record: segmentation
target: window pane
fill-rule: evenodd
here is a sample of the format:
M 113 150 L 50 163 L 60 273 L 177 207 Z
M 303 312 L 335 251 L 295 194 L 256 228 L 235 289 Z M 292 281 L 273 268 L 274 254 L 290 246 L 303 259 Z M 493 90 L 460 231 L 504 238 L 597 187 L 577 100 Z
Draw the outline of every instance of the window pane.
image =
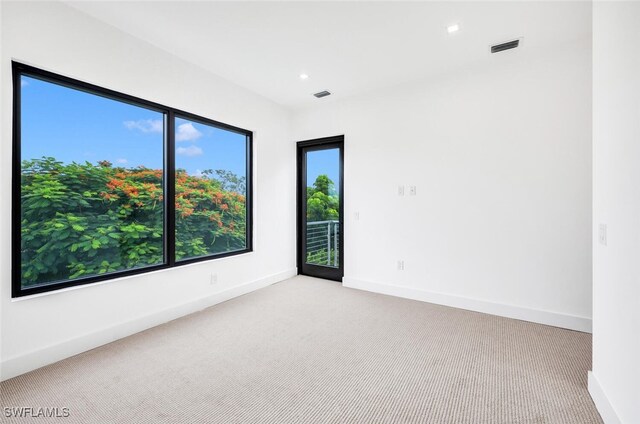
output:
M 164 213 L 163 198 L 164 114 L 31 77 L 21 75 L 21 285 L 25 288 L 128 270 L 164 263 L 163 217 Z
M 330 149 L 316 150 L 307 152 L 305 156 L 306 164 L 306 232 L 305 236 L 306 250 L 306 263 L 314 265 L 339 268 L 339 256 L 340 195 L 339 191 L 340 185 L 340 149 L 335 147 Z
M 175 124 L 176 200 L 176 261 L 241 250 L 247 248 L 247 210 L 246 206 L 247 184 L 247 136 L 213 126 L 189 120 L 177 118 Z

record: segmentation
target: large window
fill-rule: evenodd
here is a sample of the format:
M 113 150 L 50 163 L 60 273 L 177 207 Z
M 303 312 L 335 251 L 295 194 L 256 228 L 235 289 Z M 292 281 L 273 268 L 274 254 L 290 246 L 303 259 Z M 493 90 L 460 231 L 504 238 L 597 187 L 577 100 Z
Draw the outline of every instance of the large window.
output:
M 245 135 L 225 130 L 201 121 L 176 117 L 175 138 L 176 189 L 175 198 L 176 214 L 175 218 L 176 232 L 176 257 L 178 261 L 245 249 L 247 241 L 246 223 L 247 171 L 247 145 Z
M 14 62 L 13 277 L 13 297 L 21 296 L 243 252 L 251 251 L 251 132 L 26 66 Z

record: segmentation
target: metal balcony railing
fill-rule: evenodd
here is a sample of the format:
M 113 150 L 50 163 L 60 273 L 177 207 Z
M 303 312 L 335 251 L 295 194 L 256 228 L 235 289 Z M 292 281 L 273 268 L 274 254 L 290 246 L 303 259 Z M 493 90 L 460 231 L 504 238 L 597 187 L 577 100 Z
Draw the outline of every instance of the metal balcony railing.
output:
M 306 239 L 306 249 L 307 255 L 306 262 L 310 264 L 334 267 L 339 267 L 339 221 L 335 220 L 329 220 L 325 221 L 321 221 L 307 222 Z

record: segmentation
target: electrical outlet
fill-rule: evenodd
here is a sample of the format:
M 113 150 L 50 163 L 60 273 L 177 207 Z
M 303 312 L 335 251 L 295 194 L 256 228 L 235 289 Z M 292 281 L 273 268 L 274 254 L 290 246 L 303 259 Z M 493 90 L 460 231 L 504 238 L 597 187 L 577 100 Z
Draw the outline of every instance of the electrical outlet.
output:
M 217 273 L 212 273 L 210 276 L 210 285 L 215 286 L 213 285 L 217 285 L 218 281 L 218 277 Z
M 404 261 L 402 260 L 398 260 L 397 263 L 397 268 L 399 271 L 403 271 L 404 269 Z
M 355 220 L 360 220 L 360 214 L 359 212 L 355 212 L 354 215 Z
M 399 185 L 398 188 L 398 195 L 400 196 L 404 196 L 405 192 L 405 187 L 401 185 Z
M 409 190 L 409 194 L 412 196 L 418 195 L 417 194 L 417 187 L 415 186 L 410 186 Z
M 605 224 L 600 224 L 599 227 L 599 243 L 604 246 L 607 246 L 607 225 Z

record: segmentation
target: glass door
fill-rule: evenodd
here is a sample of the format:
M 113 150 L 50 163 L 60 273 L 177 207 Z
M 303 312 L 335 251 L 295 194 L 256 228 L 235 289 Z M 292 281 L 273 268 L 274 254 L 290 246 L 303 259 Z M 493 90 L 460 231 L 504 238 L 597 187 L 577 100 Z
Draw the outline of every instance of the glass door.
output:
M 300 274 L 341 281 L 343 273 L 343 136 L 298 142 L 298 270 Z

